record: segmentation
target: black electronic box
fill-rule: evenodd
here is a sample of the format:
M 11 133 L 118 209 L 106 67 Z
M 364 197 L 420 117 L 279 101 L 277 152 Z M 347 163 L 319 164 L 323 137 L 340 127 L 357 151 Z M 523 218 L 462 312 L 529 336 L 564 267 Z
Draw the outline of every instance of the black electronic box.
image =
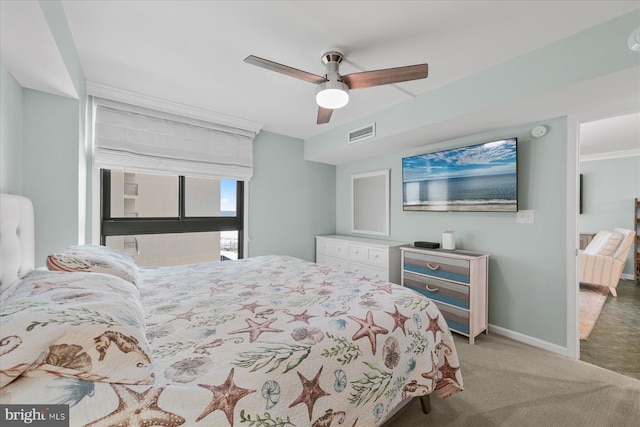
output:
M 435 242 L 417 241 L 415 243 L 414 241 L 414 246 L 417 247 L 424 248 L 435 249 L 440 247 L 440 243 Z

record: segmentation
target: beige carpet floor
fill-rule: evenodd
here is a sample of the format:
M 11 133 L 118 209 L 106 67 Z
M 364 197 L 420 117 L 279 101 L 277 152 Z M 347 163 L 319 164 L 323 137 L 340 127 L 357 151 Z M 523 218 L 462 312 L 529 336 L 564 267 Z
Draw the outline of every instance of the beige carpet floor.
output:
M 607 299 L 608 295 L 597 290 L 581 288 L 579 292 L 580 316 L 580 340 L 587 340 L 594 327 L 599 317 L 603 307 Z
M 461 362 L 465 390 L 446 399 L 431 398 L 431 414 L 422 414 L 419 400 L 413 400 L 404 410 L 386 423 L 384 427 L 457 426 L 554 426 L 568 427 L 631 426 L 636 427 L 640 425 L 640 381 L 593 365 L 539 349 L 496 335 L 482 335 L 477 338 L 474 346 L 469 345 L 465 337 L 456 336 L 456 345 Z

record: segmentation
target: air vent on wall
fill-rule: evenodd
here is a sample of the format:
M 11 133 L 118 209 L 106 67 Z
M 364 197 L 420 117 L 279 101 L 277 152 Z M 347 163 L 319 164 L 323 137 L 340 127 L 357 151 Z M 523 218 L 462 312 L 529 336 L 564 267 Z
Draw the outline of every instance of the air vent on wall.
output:
M 375 123 L 368 125 L 363 127 L 349 132 L 348 137 L 348 142 L 349 144 L 362 141 L 368 139 L 375 138 Z

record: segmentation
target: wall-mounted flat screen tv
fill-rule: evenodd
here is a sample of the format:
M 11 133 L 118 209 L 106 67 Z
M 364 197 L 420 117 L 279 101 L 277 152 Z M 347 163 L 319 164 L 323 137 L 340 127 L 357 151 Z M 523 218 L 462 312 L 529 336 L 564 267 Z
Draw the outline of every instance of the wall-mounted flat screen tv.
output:
M 403 209 L 407 211 L 467 211 L 514 212 L 518 210 L 517 186 L 517 137 L 403 158 L 402 163 L 403 185 Z

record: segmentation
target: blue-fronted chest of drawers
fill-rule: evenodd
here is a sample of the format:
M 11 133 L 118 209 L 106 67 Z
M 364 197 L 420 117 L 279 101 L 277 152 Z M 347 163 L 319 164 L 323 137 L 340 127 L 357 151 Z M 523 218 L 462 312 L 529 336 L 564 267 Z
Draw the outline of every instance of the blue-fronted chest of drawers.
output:
M 402 247 L 402 274 L 401 281 L 403 285 L 411 288 L 433 300 L 437 305 L 451 330 L 469 337 L 469 342 L 473 345 L 475 337 L 484 331 L 488 333 L 488 267 L 489 253 L 461 250 L 426 249 L 411 247 Z

